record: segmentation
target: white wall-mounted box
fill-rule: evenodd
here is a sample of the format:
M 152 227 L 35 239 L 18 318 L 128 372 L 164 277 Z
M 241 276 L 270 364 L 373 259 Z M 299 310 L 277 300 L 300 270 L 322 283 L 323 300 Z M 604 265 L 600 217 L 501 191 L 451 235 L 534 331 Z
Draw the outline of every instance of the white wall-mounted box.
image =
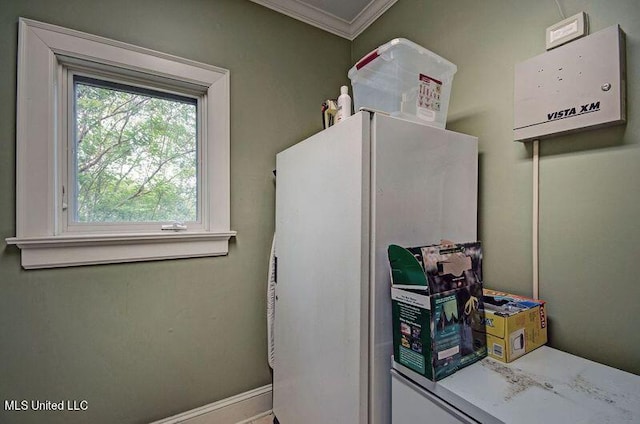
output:
M 624 34 L 617 24 L 615 25 L 515 65 L 514 100 L 514 140 L 521 141 L 540 139 L 581 130 L 624 123 L 626 119 L 625 112 L 625 41 Z

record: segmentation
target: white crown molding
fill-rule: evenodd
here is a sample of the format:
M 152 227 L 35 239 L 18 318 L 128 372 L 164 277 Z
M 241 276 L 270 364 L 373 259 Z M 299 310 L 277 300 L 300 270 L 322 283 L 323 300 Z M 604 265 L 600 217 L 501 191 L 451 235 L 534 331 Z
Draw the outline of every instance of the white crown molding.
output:
M 372 0 L 352 21 L 348 21 L 332 14 L 297 0 L 250 0 L 256 3 L 301 21 L 352 41 L 398 0 Z
M 250 0 L 252 1 L 293 18 L 335 34 L 344 38 L 350 39 L 350 23 L 345 20 L 328 13 L 309 5 L 296 0 Z
M 351 35 L 348 39 L 352 40 L 354 39 L 359 35 L 384 13 L 398 1 L 396 0 L 372 0 L 350 24 Z

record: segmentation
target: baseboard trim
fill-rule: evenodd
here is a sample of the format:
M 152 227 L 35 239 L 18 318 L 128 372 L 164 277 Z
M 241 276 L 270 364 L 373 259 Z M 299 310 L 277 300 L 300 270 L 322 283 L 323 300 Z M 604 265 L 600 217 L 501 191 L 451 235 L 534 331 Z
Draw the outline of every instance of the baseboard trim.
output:
M 248 419 L 240 422 L 236 424 L 251 424 L 253 421 L 258 420 L 261 418 L 271 415 L 273 411 L 271 410 L 269 410 Z
M 201 407 L 154 422 L 149 424 L 229 424 L 248 423 L 252 419 L 265 415 L 272 409 L 272 384 L 264 386 Z

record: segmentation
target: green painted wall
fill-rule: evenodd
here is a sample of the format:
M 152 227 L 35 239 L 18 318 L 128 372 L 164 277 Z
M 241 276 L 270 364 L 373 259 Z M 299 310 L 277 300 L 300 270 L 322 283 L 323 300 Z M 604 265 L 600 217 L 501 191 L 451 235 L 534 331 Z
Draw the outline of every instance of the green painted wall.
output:
M 540 188 L 540 297 L 548 301 L 551 346 L 635 373 L 640 373 L 640 334 L 637 317 L 640 313 L 640 223 L 640 73 L 640 10 L 637 0 L 559 0 L 567 17 L 584 10 L 589 16 L 591 33 L 618 23 L 626 33 L 628 84 L 627 88 L 628 120 L 626 125 L 555 138 L 541 142 Z M 485 286 L 527 295 L 532 294 L 531 225 L 532 174 L 531 145 L 512 142 L 514 65 L 545 51 L 545 28 L 561 20 L 555 1 L 499 0 L 400 0 L 352 43 L 352 58 L 354 62 L 379 45 L 397 36 L 411 39 L 457 64 L 447 128 L 478 136 L 480 153 L 479 234 L 484 244 Z
M 322 100 L 336 95 L 350 65 L 350 42 L 249 2 L 234 0 L 3 0 L 0 14 L 0 156 L 0 239 L 15 235 L 15 108 L 17 20 L 21 16 L 87 32 L 231 69 L 231 225 L 239 234 L 225 257 L 31 271 L 21 270 L 18 250 L 2 243 L 0 254 L 0 423 L 141 423 L 163 418 L 270 383 L 271 377 L 266 360 L 266 329 L 265 306 L 268 255 L 274 226 L 274 184 L 272 176 L 276 153 L 321 129 L 319 106 Z M 87 399 L 90 405 L 87 413 L 51 413 L 4 412 L 4 399 Z

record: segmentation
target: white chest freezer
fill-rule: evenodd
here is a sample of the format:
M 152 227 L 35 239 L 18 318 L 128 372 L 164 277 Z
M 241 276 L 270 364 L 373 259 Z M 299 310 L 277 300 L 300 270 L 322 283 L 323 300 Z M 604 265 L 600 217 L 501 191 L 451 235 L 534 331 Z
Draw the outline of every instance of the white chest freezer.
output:
M 559 424 L 623 424 L 640 423 L 640 377 L 629 373 L 543 346 L 509 364 L 487 358 L 435 383 L 401 365 L 394 362 L 392 372 L 392 424 L 416 424 L 425 423 L 448 424 L 536 424 L 540 423 Z

